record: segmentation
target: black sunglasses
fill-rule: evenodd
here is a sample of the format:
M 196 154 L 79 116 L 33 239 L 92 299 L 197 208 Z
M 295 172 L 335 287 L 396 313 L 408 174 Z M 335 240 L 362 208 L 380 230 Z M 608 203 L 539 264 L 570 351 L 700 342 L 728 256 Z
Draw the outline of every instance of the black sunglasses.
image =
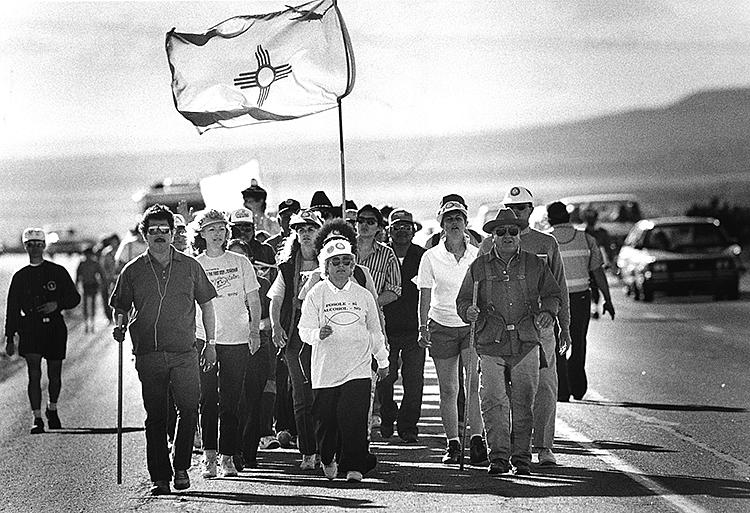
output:
M 495 230 L 494 229 L 494 234 L 498 236 L 503 236 L 507 233 L 512 236 L 516 236 L 518 235 L 520 231 L 518 227 L 502 227 L 504 228 L 499 228 Z
M 172 229 L 168 226 L 151 226 L 147 228 L 147 232 L 148 234 L 153 236 L 159 234 L 165 235 L 170 233 Z
M 357 220 L 358 223 L 365 223 L 371 226 L 375 225 L 378 223 L 377 219 L 373 218 L 358 217 Z
M 347 257 L 339 258 L 334 257 L 330 259 L 329 258 L 329 263 L 334 266 L 337 267 L 340 265 L 348 266 L 352 263 L 352 259 Z

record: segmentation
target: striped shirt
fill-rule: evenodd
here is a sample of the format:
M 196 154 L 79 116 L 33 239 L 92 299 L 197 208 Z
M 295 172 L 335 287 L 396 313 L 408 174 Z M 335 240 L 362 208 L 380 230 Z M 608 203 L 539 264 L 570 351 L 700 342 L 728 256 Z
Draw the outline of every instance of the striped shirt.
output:
M 362 266 L 367 267 L 372 275 L 378 295 L 386 291 L 394 292 L 397 296 L 401 296 L 401 277 L 400 268 L 397 257 L 391 248 L 375 240 L 373 251 L 367 258 L 357 262 Z

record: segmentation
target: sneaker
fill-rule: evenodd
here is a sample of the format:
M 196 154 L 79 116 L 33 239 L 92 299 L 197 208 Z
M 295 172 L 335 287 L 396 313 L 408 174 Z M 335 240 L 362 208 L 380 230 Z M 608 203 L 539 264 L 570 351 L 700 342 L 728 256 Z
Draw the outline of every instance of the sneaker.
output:
M 377 464 L 377 458 L 373 453 L 368 452 L 365 458 L 365 467 L 363 475 L 368 473 L 376 468 Z
M 264 450 L 270 450 L 279 448 L 280 444 L 276 437 L 272 435 L 262 436 L 259 443 L 259 449 Z
M 380 433 L 382 438 L 387 439 L 391 438 L 394 434 L 394 427 L 392 422 L 390 423 L 381 421 L 380 429 Z
M 316 467 L 316 454 L 311 454 L 309 455 L 303 455 L 300 467 L 301 470 L 314 470 Z
M 276 438 L 282 448 L 288 449 L 296 447 L 296 440 L 290 432 L 286 430 L 282 430 L 277 434 Z
M 152 496 L 165 495 L 171 494 L 171 490 L 170 486 L 169 481 L 163 481 L 159 480 L 161 481 L 156 481 L 152 482 L 152 486 L 150 489 L 150 493 Z
M 335 460 L 328 464 L 323 466 L 324 475 L 330 480 L 334 480 L 338 473 L 338 466 Z
M 246 466 L 243 455 L 240 454 L 236 454 L 232 457 L 234 465 L 237 471 L 239 472 L 243 471 Z
M 521 476 L 527 476 L 531 475 L 531 472 L 529 467 L 528 464 L 522 463 L 524 464 L 518 464 L 515 468 L 513 473 L 516 475 Z
M 363 476 L 361 472 L 357 471 L 348 471 L 346 476 L 346 480 L 349 482 L 361 482 L 363 478 Z
M 481 436 L 472 436 L 470 440 L 470 464 L 475 465 L 479 465 L 488 462 L 487 449 L 484 441 Z
M 442 458 L 442 464 L 458 464 L 461 451 L 460 444 L 458 440 L 450 440 L 448 443 L 445 454 Z
M 215 450 L 206 450 L 201 465 L 202 470 L 201 474 L 204 479 L 208 479 L 217 477 L 217 458 Z
M 508 474 L 511 472 L 512 468 L 510 464 L 507 460 L 500 460 L 491 462 L 488 468 L 488 474 L 493 475 L 499 475 Z
M 35 418 L 32 426 L 30 432 L 32 434 L 40 434 L 45 432 L 44 422 L 42 418 L 40 416 L 39 418 Z
M 52 410 L 46 409 L 45 414 L 48 421 L 48 425 L 49 429 L 61 429 L 61 423 L 58 415 L 57 410 Z
M 194 433 L 193 448 L 196 449 L 201 449 L 202 447 L 202 442 L 200 426 L 197 426 L 197 427 Z
M 382 420 L 380 416 L 378 415 L 372 415 L 370 421 L 371 419 L 371 428 L 375 429 L 380 428 L 382 424 Z
M 223 455 L 222 453 L 220 460 L 219 467 L 219 471 L 222 477 L 234 477 L 238 476 L 237 470 L 234 464 L 233 457 L 232 455 Z
M 182 490 L 190 488 L 191 483 L 189 477 L 187 470 L 175 470 L 174 475 L 174 488 L 177 490 Z
M 539 452 L 538 460 L 540 465 L 545 466 L 551 466 L 557 464 L 556 458 L 552 450 L 548 448 L 542 448 Z

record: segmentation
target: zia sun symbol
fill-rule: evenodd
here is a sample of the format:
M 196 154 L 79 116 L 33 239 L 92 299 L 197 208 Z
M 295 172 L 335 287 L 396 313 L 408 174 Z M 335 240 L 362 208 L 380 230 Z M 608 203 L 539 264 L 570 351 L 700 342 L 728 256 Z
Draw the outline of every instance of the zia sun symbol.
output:
M 292 72 L 292 68 L 290 64 L 285 64 L 278 66 L 271 66 L 269 52 L 258 45 L 255 54 L 258 65 L 258 69 L 254 71 L 241 73 L 234 80 L 234 85 L 238 86 L 242 89 L 256 87 L 260 88 L 257 104 L 261 108 L 268 96 L 270 87 L 275 81 L 286 77 Z

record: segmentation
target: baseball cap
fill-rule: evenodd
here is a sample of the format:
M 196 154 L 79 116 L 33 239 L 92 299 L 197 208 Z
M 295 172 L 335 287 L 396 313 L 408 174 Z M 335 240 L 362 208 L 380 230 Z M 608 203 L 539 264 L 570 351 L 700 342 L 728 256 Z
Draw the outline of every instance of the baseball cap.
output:
M 503 199 L 501 203 L 505 205 L 514 204 L 523 204 L 528 203 L 533 205 L 533 196 L 529 189 L 523 187 L 513 186 L 508 192 Z
M 314 210 L 308 209 L 307 210 L 303 210 L 296 214 L 292 215 L 290 222 L 290 227 L 299 226 L 306 224 L 310 224 L 315 226 L 319 228 L 323 225 L 323 221 L 318 212 Z
M 357 217 L 361 216 L 365 212 L 370 212 L 374 214 L 377 220 L 378 225 L 381 226 L 383 225 L 383 216 L 379 209 L 370 204 L 366 204 L 361 208 L 357 211 Z
M 254 215 L 252 211 L 248 209 L 244 208 L 240 208 L 233 211 L 230 215 L 229 220 L 229 224 L 233 226 L 239 224 L 254 224 Z
M 335 256 L 346 255 L 354 256 L 350 242 L 344 238 L 337 237 L 328 240 L 324 245 L 319 255 L 319 263 L 324 264 L 327 259 Z
M 565 204 L 559 201 L 555 201 L 547 206 L 547 214 L 550 224 L 556 224 L 565 223 L 569 221 L 570 215 Z
M 32 240 L 45 241 L 45 233 L 43 229 L 33 227 L 29 227 L 24 230 L 22 236 L 22 242 L 25 243 Z
M 390 214 L 388 222 L 389 226 L 393 226 L 394 224 L 399 222 L 403 222 L 411 224 L 416 227 L 413 219 L 413 215 L 409 212 L 403 209 L 394 209 Z
M 193 221 L 196 230 L 199 231 L 208 226 L 214 224 L 222 224 L 226 226 L 227 220 L 223 213 L 214 209 L 209 209 L 198 212 Z
M 277 213 L 280 214 L 287 211 L 291 211 L 292 213 L 296 213 L 300 211 L 301 207 L 299 201 L 290 198 L 280 203 L 278 207 Z

